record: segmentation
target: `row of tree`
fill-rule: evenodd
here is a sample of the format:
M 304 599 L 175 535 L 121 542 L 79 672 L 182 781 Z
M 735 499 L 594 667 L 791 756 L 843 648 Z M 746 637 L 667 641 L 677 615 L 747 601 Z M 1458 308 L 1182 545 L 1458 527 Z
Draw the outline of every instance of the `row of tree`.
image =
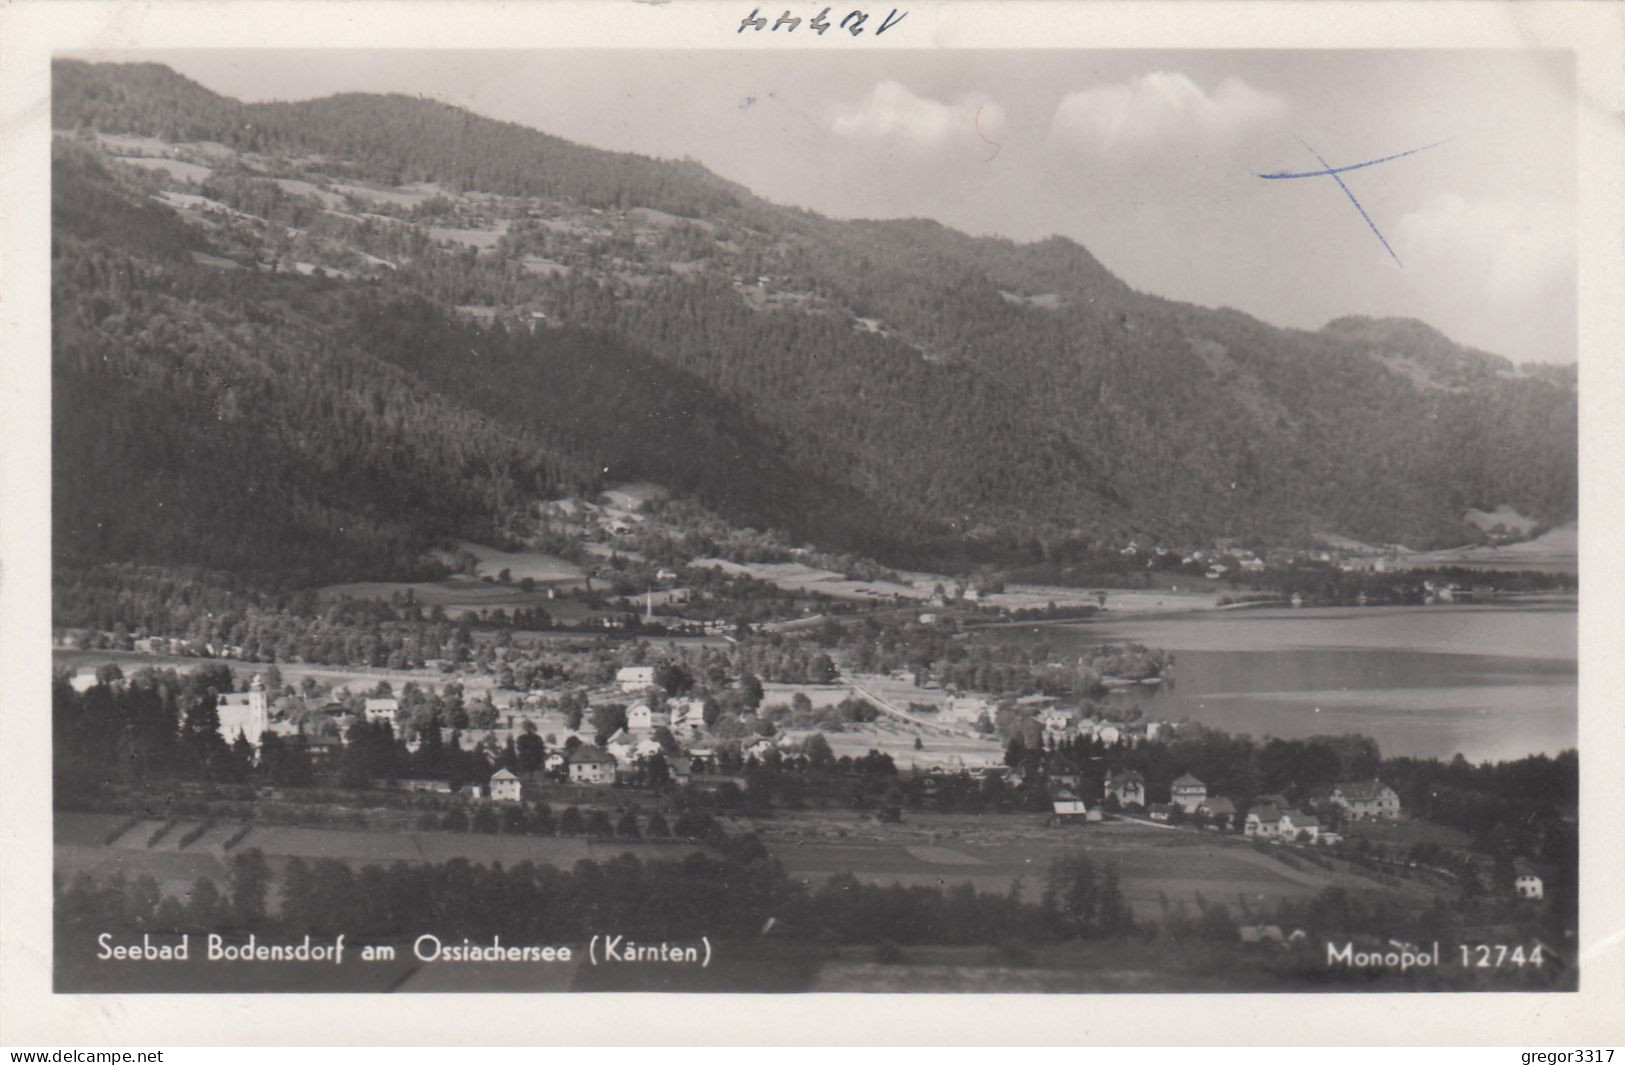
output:
M 441 938 L 502 936 L 507 941 L 580 941 L 604 929 L 637 939 L 736 938 L 756 935 L 771 917 L 791 937 L 848 943 L 990 943 L 1087 939 L 1140 933 L 1112 867 L 1101 871 L 1081 853 L 1054 862 L 1037 903 L 1024 901 L 1020 887 L 1005 895 L 976 892 L 969 884 L 955 887 L 879 887 L 845 873 L 813 889 L 790 877 L 754 836 L 723 837 L 710 853 L 692 852 L 681 858 L 639 858 L 628 853 L 608 860 L 582 859 L 567 870 L 525 861 L 506 868 L 454 859 L 446 863 L 359 867 L 334 859 L 289 859 L 278 877 L 257 848 L 232 856 L 224 885 L 199 877 L 182 900 L 161 893 L 149 875 L 128 881 L 121 872 L 101 881 L 82 874 L 56 886 L 56 922 L 70 938 L 113 929 L 160 933 L 214 930 L 242 933 L 393 938 L 432 928 Z

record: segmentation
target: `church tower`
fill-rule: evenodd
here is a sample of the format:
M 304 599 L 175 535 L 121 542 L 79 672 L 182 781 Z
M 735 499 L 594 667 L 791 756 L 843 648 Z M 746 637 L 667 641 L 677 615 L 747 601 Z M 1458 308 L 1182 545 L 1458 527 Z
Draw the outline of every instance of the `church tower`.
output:
M 270 728 L 268 698 L 263 678 L 256 673 L 251 682 L 248 691 L 222 693 L 218 696 L 217 709 L 220 721 L 220 733 L 229 745 L 241 734 L 257 748 L 261 737 Z

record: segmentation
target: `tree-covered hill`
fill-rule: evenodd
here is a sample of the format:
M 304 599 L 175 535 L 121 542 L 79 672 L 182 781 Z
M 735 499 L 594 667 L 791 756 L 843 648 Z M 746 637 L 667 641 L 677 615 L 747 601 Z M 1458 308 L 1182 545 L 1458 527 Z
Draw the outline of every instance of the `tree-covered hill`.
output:
M 908 565 L 1039 558 L 1071 543 L 1119 544 L 1136 535 L 1189 544 L 1229 535 L 1277 543 L 1324 531 L 1420 546 L 1465 540 L 1464 510 L 1508 505 L 1547 524 L 1576 515 L 1576 400 L 1573 375 L 1461 348 L 1421 323 L 1341 319 L 1316 332 L 1279 329 L 1232 311 L 1200 308 L 1132 291 L 1083 248 L 1061 237 L 1030 244 L 963 235 L 931 221 L 838 221 L 766 202 L 692 164 L 599 151 L 428 100 L 355 94 L 301 103 L 239 104 L 156 65 L 56 64 L 54 229 L 56 538 L 62 559 L 176 561 L 320 576 L 401 573 L 434 538 L 498 531 L 538 498 L 595 491 L 603 478 L 658 480 L 738 522 Z
M 54 65 L 53 125 L 60 130 L 86 125 L 104 131 L 145 133 L 173 141 L 214 141 L 245 152 L 324 156 L 342 162 L 336 170 L 393 184 L 428 181 L 504 195 L 571 199 L 595 207 L 645 206 L 693 217 L 738 204 L 743 191 L 694 164 L 659 161 L 636 155 L 595 150 L 515 124 L 491 120 L 445 104 L 401 95 L 342 94 L 312 101 L 245 104 L 222 97 L 158 64 L 89 64 L 63 59 Z

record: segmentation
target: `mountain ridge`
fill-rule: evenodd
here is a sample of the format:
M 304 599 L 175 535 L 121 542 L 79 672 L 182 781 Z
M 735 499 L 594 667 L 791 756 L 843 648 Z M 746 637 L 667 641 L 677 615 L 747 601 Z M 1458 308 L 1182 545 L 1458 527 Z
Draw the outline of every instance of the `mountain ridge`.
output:
M 1130 289 L 1084 247 L 1062 236 L 1029 243 L 962 234 L 930 219 L 843 221 L 769 203 L 694 164 L 602 151 L 430 101 L 362 94 L 293 103 L 239 104 L 167 70 L 57 62 L 57 315 L 90 323 L 102 306 L 153 309 L 141 285 L 111 294 L 93 264 L 110 255 L 141 264 L 169 314 L 267 330 L 266 344 L 324 343 L 362 375 L 387 368 L 442 408 L 429 419 L 479 418 L 520 452 L 476 469 L 483 501 L 455 514 L 434 500 L 376 501 L 402 532 L 385 568 L 404 566 L 412 542 L 475 526 L 505 526 L 528 493 L 594 487 L 588 474 L 513 480 L 530 450 L 553 472 L 602 470 L 667 482 L 741 523 L 904 562 L 1042 558 L 1145 536 L 1191 544 L 1229 535 L 1282 542 L 1331 526 L 1375 542 L 1459 543 L 1466 509 L 1510 505 L 1551 525 L 1574 517 L 1578 419 L 1572 377 L 1459 346 L 1423 323 L 1343 316 L 1316 331 L 1284 330 L 1238 312 L 1197 307 Z M 64 331 L 54 361 L 73 366 L 58 413 L 74 425 L 77 391 L 105 392 L 109 340 L 85 329 Z M 101 509 L 66 489 L 58 502 L 66 542 Z M 416 331 L 382 329 L 379 308 L 418 317 Z M 137 448 L 158 410 L 125 411 Z M 464 347 L 486 351 L 479 374 L 456 371 Z M 349 377 L 323 383 L 335 403 L 360 386 Z M 560 368 L 552 379 L 531 372 L 538 359 Z M 191 388 L 214 388 L 200 368 Z

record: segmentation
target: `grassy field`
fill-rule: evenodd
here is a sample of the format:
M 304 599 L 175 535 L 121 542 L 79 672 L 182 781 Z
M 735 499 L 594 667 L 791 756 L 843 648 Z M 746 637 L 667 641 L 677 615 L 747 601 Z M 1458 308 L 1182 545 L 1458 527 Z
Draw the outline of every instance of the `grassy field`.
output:
M 1163 904 L 1194 906 L 1197 895 L 1228 907 L 1234 915 L 1274 899 L 1308 897 L 1335 883 L 1355 893 L 1420 893 L 1420 889 L 1392 889 L 1349 869 L 1333 873 L 1305 863 L 1294 869 L 1239 840 L 1124 821 L 1049 827 L 1043 814 L 905 814 L 901 825 L 853 820 L 851 813 L 812 811 L 783 815 L 760 827 L 770 849 L 794 877 L 815 884 L 836 873 L 849 872 L 868 882 L 948 886 L 969 881 L 980 890 L 1006 894 L 1019 879 L 1029 902 L 1039 896 L 1052 859 L 1081 851 L 1099 866 L 1116 866 L 1127 898 L 1141 919 L 1161 917 Z
M 763 707 L 779 704 L 788 706 L 796 694 L 805 694 L 815 709 L 835 706 L 855 693 L 849 686 L 839 684 L 827 685 L 797 684 L 763 681 L 762 685 L 763 693 Z
M 1433 843 L 1452 850 L 1467 851 L 1472 839 L 1467 833 L 1445 825 L 1410 819 L 1395 821 L 1373 820 L 1349 820 L 1344 823 L 1343 834 L 1350 839 L 1368 839 L 1373 842 L 1391 846 L 1407 847 L 1419 843 Z
M 929 587 L 923 592 L 913 586 L 894 582 L 850 580 L 839 573 L 795 562 L 765 563 L 741 563 L 715 558 L 693 559 L 692 566 L 716 568 L 731 574 L 745 574 L 755 579 L 765 581 L 792 592 L 815 592 L 842 599 L 875 602 L 889 602 L 897 598 L 919 600 L 929 595 Z
M 787 747 L 798 746 L 817 731 L 824 734 L 836 756 L 860 757 L 873 749 L 890 755 L 899 768 L 936 767 L 955 769 L 1002 764 L 1003 748 L 996 742 L 972 734 L 965 723 L 942 716 L 939 727 L 923 728 L 888 715 L 871 722 L 845 725 L 840 731 L 814 728 L 786 728 L 780 740 Z M 794 695 L 805 694 L 815 709 L 830 708 L 857 694 L 851 686 L 764 683 L 764 706 L 789 705 Z M 910 703 L 944 706 L 948 697 L 940 688 L 918 688 L 886 676 L 865 674 L 860 678 L 865 687 L 898 708 L 906 710 Z M 933 721 L 931 714 L 922 714 L 922 720 Z M 917 737 L 922 747 L 913 746 Z
M 1140 590 L 1106 589 L 1106 600 L 1103 610 L 1106 614 L 1154 613 L 1214 609 L 1222 592 L 1211 587 L 1211 583 L 1192 578 L 1179 582 L 1177 587 Z M 1029 585 L 1009 585 L 1005 592 L 983 597 L 984 604 L 1011 610 L 1024 609 L 1042 609 L 1052 602 L 1062 607 L 1100 604 L 1095 591 L 1061 586 Z
M 384 599 L 409 591 L 424 606 L 439 606 L 454 617 L 465 611 L 541 607 L 559 619 L 574 620 L 591 612 L 571 601 L 549 599 L 549 590 L 582 585 L 587 575 L 578 565 L 549 554 L 529 551 L 506 552 L 468 541 L 459 541 L 457 548 L 474 556 L 478 563 L 474 574 L 457 574 L 443 581 L 417 582 L 354 582 L 325 586 L 317 591 L 323 599 L 353 598 Z M 536 586 L 528 593 L 518 585 L 528 577 Z M 511 577 L 507 584 L 493 581 L 506 569 Z M 491 584 L 481 578 L 494 578 Z
M 901 573 L 902 582 L 851 580 L 836 572 L 798 563 L 742 563 L 704 557 L 691 563 L 697 566 L 708 566 L 765 581 L 790 591 L 810 591 L 855 601 L 886 603 L 900 600 L 923 608 L 939 584 L 951 591 L 955 582 L 951 577 L 918 571 Z M 1119 613 L 1171 612 L 1214 608 L 1223 590 L 1197 578 L 1176 580 L 1170 587 L 1139 590 L 1107 589 L 1105 611 Z M 1065 608 L 1100 605 L 1097 590 L 1056 585 L 1009 584 L 1003 592 L 982 596 L 981 605 L 1007 610 L 1042 609 L 1051 604 Z
M 540 584 L 579 582 L 585 578 L 585 572 L 576 564 L 549 554 L 530 551 L 507 552 L 468 541 L 458 541 L 458 549 L 472 554 L 478 562 L 477 576 L 496 576 L 504 569 L 508 569 L 514 583 L 528 577 Z
M 473 574 L 460 573 L 439 581 L 409 582 L 377 581 L 334 584 L 318 589 L 318 595 L 329 601 L 340 598 L 387 599 L 409 591 L 424 607 L 439 606 L 452 618 L 468 611 L 541 607 L 557 620 L 573 622 L 599 613 L 568 599 L 549 599 L 550 592 L 582 586 L 587 578 L 581 566 L 554 555 L 535 551 L 507 552 L 470 541 L 457 541 L 456 552 L 467 552 L 477 560 Z M 454 551 L 441 554 L 442 558 L 453 566 L 457 565 Z M 533 589 L 527 592 L 519 586 L 527 578 L 533 582 Z M 510 574 L 507 584 L 496 580 L 505 569 Z
M 156 829 L 165 823 L 161 818 L 142 819 L 108 845 L 105 839 L 127 819 L 120 814 L 57 813 L 54 818 L 55 870 L 68 880 L 82 871 L 100 880 L 121 871 L 130 881 L 147 874 L 158 882 L 163 893 L 184 900 L 193 882 L 202 875 L 224 885 L 231 854 L 258 847 L 270 862 L 274 876 L 271 898 L 276 898 L 282 872 L 290 858 L 343 860 L 358 868 L 367 864 L 387 865 L 396 862 L 441 862 L 460 857 L 475 863 L 511 865 L 523 861 L 568 868 L 583 858 L 604 860 L 629 851 L 641 857 L 680 858 L 701 848 L 686 843 L 637 841 L 596 842 L 582 837 L 538 837 L 431 831 L 381 831 L 373 829 L 335 829 L 280 825 L 257 825 L 229 852 L 222 845 L 243 826 L 239 823 L 219 823 L 194 842 L 181 849 L 180 839 L 200 821 L 183 818 L 153 847 L 146 845 Z
M 1578 538 L 1577 523 L 1567 523 L 1528 541 L 1496 546 L 1477 546 L 1451 550 L 1411 553 L 1400 556 L 1394 564 L 1405 569 L 1446 566 L 1491 570 L 1526 571 L 1573 574 L 1578 572 Z
M 1197 895 L 1239 911 L 1273 899 L 1308 897 L 1335 883 L 1356 893 L 1405 891 L 1420 896 L 1421 888 L 1391 889 L 1352 871 L 1331 872 L 1306 864 L 1294 869 L 1238 840 L 1123 821 L 1053 827 L 1040 814 L 906 814 L 902 823 L 888 824 L 848 811 L 785 811 L 768 820 L 730 819 L 729 832 L 756 830 L 793 878 L 815 885 L 837 873 L 851 873 L 868 882 L 949 886 L 969 881 L 982 891 L 1005 894 L 1019 881 L 1028 900 L 1037 899 L 1052 859 L 1082 851 L 1099 865 L 1117 868 L 1125 894 L 1141 918 L 1160 917 L 1164 903 L 1194 905 Z M 354 865 L 444 861 L 457 856 L 476 863 L 529 861 L 566 868 L 583 858 L 604 859 L 628 851 L 644 856 L 678 857 L 698 849 L 688 844 L 614 841 L 601 843 L 582 838 L 256 825 L 233 850 L 261 849 L 278 876 L 289 858 L 338 858 Z M 182 897 L 197 877 L 223 878 L 231 853 L 224 845 L 242 826 L 224 821 L 183 847 L 181 841 L 198 820 L 180 820 L 154 845 L 148 845 L 163 819 L 142 818 L 110 843 L 107 838 L 127 820 L 119 814 L 57 813 L 54 825 L 56 869 L 67 878 L 83 871 L 101 879 L 117 871 L 130 878 L 151 874 L 165 893 Z
M 883 718 L 863 725 L 849 725 L 839 732 L 811 729 L 793 729 L 784 731 L 783 740 L 786 745 L 798 745 L 816 731 L 822 731 L 836 756 L 859 757 L 874 749 L 890 756 L 901 769 L 937 767 L 953 769 L 1002 764 L 1004 749 L 996 742 L 965 736 L 925 734 L 912 726 L 894 719 Z M 917 736 L 922 747 L 916 751 L 913 743 Z

